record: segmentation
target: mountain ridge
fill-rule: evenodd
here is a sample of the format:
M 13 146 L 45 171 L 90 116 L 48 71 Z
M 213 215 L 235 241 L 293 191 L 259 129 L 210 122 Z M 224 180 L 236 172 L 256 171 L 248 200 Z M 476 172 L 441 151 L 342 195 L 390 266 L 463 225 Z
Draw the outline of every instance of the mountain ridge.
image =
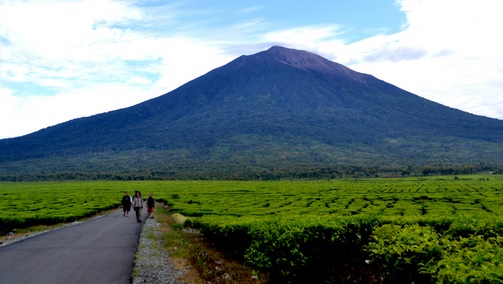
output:
M 162 168 L 172 170 L 181 165 L 190 171 L 190 167 L 210 167 L 217 164 L 228 169 L 240 166 L 262 168 L 280 167 L 292 168 L 341 164 L 385 165 L 402 166 L 410 164 L 496 162 L 503 159 L 503 121 L 470 114 L 427 100 L 367 74 L 360 73 L 310 52 L 275 46 L 267 50 L 251 55 L 244 55 L 193 80 L 166 94 L 134 106 L 89 117 L 76 119 L 20 137 L 0 140 L 0 165 L 24 161 L 41 161 L 51 159 L 57 163 L 63 164 L 77 156 L 90 163 L 85 170 L 107 168 L 119 159 L 123 170 Z M 83 170 L 77 163 L 73 162 L 71 168 Z M 147 155 L 151 161 L 142 161 Z

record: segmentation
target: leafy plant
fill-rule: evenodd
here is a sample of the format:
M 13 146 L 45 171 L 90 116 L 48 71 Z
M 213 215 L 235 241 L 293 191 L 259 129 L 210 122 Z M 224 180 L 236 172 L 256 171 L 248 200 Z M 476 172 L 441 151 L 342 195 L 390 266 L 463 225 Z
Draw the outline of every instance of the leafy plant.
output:
M 447 245 L 443 258 L 436 263 L 431 263 L 424 268 L 423 271 L 431 274 L 437 283 L 503 283 L 503 237 L 492 237 L 485 240 L 483 236 L 480 235 L 476 236 L 471 236 L 467 238 L 461 238 L 453 241 Z
M 375 229 L 372 238 L 366 249 L 369 253 L 371 262 L 378 265 L 382 274 L 388 280 L 396 282 L 413 282 L 426 277 L 420 275 L 419 270 L 422 264 L 434 262 L 440 259 L 442 254 L 442 241 L 434 230 L 429 227 L 424 227 L 417 225 L 407 225 L 403 227 L 398 225 L 390 224 L 386 224 Z

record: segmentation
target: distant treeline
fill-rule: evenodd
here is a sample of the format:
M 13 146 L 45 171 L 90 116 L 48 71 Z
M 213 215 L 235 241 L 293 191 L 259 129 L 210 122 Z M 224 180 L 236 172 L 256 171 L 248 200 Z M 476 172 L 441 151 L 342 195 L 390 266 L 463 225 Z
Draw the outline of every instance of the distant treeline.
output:
M 336 165 L 321 167 L 308 166 L 310 167 L 286 168 L 278 167 L 237 169 L 222 167 L 184 169 L 154 170 L 141 170 L 125 172 L 50 172 L 33 174 L 27 173 L 12 174 L 0 173 L 0 181 L 44 181 L 67 180 L 268 180 L 291 179 L 327 179 L 350 178 L 381 177 L 417 176 L 440 175 L 460 175 L 480 173 L 488 173 L 499 174 L 503 173 L 503 164 L 491 164 L 479 163 L 477 164 L 449 165 L 432 165 L 397 167 L 359 166 Z

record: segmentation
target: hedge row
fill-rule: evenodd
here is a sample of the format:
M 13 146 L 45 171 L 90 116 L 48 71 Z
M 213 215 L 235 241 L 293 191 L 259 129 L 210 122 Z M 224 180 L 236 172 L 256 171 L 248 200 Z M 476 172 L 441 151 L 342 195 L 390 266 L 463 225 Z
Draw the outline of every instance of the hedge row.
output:
M 272 278 L 284 283 L 309 281 L 313 283 L 348 272 L 348 266 L 372 275 L 365 276 L 370 283 L 378 278 L 383 282 L 404 283 L 503 283 L 503 218 L 485 219 L 458 216 L 431 218 L 419 217 L 399 219 L 387 218 L 379 218 L 375 216 L 329 217 L 310 216 L 259 218 L 204 217 L 189 219 L 185 225 L 200 229 L 206 238 L 219 248 L 240 258 L 248 264 L 271 274 Z

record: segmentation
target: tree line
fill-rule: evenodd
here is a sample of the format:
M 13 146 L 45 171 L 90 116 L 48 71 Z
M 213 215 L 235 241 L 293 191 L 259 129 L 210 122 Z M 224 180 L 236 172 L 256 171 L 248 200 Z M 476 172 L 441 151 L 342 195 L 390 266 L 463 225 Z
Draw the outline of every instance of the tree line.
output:
M 475 163 L 471 164 L 453 165 L 443 164 L 412 166 L 399 166 L 395 167 L 383 166 L 337 165 L 297 167 L 293 168 L 277 166 L 261 167 L 246 167 L 241 168 L 226 166 L 213 167 L 175 168 L 150 170 L 146 169 L 141 170 L 133 169 L 129 171 L 111 171 L 105 172 L 79 171 L 32 173 L 28 172 L 18 173 L 0 173 L 0 181 L 44 181 L 67 180 L 268 180 L 291 179 L 328 179 L 351 178 L 420 176 L 439 175 L 462 175 L 480 173 L 486 173 L 499 174 L 503 173 L 503 164 Z

